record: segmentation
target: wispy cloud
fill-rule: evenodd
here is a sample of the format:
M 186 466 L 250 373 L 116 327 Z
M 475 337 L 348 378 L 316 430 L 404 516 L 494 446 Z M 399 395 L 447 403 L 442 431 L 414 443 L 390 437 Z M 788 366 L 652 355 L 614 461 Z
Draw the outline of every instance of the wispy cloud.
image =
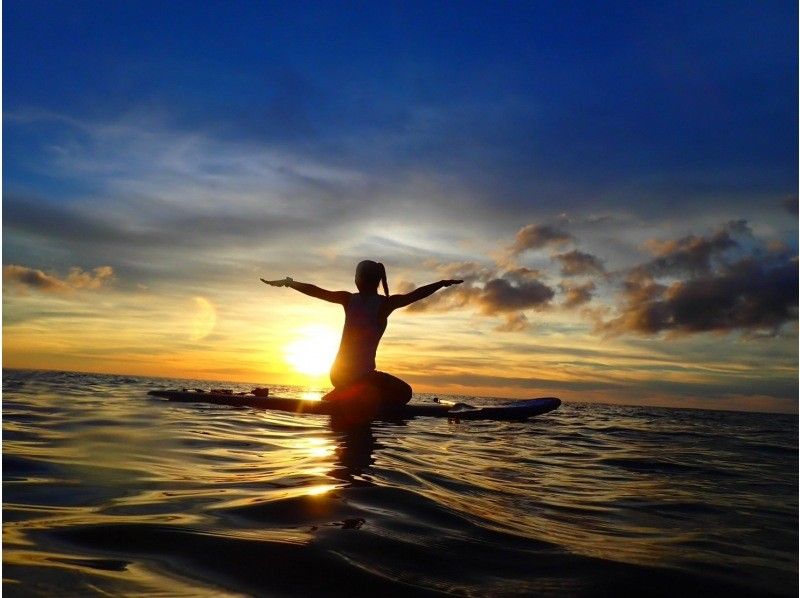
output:
M 109 266 L 99 266 L 90 271 L 85 271 L 78 267 L 71 268 L 66 276 L 62 277 L 52 273 L 48 274 L 40 270 L 19 265 L 11 264 L 3 266 L 3 280 L 5 284 L 13 287 L 30 289 L 48 293 L 64 293 L 80 289 L 87 289 L 91 290 L 98 289 L 109 284 L 114 278 L 113 268 Z

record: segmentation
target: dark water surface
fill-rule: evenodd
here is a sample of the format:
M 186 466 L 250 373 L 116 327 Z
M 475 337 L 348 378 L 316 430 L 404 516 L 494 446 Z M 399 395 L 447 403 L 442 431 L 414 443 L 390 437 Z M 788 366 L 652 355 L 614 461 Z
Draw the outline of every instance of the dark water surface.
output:
M 332 429 L 329 418 L 208 405 L 171 403 L 146 396 L 148 388 L 185 386 L 211 388 L 211 383 L 83 374 L 4 370 L 3 375 L 3 590 L 11 595 L 293 595 L 368 594 L 376 596 L 441 594 L 470 595 L 610 596 L 630 592 L 640 595 L 797 595 L 798 562 L 798 430 L 795 416 L 571 404 L 524 423 L 461 422 L 421 417 L 401 424 L 375 423 L 369 430 L 346 432 Z M 299 389 L 272 387 L 275 395 L 300 396 Z

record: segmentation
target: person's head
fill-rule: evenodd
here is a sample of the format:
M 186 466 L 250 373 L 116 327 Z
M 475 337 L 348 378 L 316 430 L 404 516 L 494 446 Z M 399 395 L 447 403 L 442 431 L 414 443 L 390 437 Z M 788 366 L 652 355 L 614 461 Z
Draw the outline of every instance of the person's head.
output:
M 356 268 L 355 279 L 356 286 L 361 293 L 377 293 L 378 284 L 382 283 L 383 289 L 386 296 L 389 295 L 387 278 L 385 268 L 383 264 L 369 260 L 364 260 L 359 263 Z

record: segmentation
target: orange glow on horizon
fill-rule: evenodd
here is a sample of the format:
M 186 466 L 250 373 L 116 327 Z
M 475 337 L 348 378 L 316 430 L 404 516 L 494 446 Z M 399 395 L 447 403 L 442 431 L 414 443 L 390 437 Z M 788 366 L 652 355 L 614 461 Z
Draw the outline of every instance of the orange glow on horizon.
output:
M 309 391 L 303 398 L 316 400 L 331 387 L 328 372 L 337 351 L 343 320 L 342 309 L 288 291 L 253 297 L 233 290 L 227 295 L 206 290 L 171 296 L 164 291 L 109 289 L 95 295 L 57 295 L 4 289 L 3 367 L 151 376 L 250 384 L 257 386 L 297 386 Z M 796 403 L 753 388 L 740 390 L 734 382 L 764 378 L 786 380 L 796 376 L 796 359 L 787 348 L 785 358 L 763 362 L 761 345 L 754 343 L 725 344 L 703 336 L 682 339 L 680 350 L 663 340 L 646 341 L 624 337 L 604 339 L 602 343 L 571 320 L 575 315 L 554 312 L 540 316 L 536 329 L 525 335 L 493 332 L 494 321 L 469 319 L 463 311 L 450 314 L 398 312 L 391 321 L 377 354 L 377 368 L 408 381 L 417 396 L 424 393 L 518 399 L 555 395 L 566 401 L 695 407 L 796 413 Z M 577 326 L 568 334 L 548 334 L 549 319 L 557 324 Z M 700 389 L 688 395 L 686 388 Z

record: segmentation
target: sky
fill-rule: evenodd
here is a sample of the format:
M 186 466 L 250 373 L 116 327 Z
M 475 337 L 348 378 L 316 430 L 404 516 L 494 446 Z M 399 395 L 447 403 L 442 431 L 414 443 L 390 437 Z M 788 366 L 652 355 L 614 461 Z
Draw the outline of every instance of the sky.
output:
M 797 413 L 798 371 L 798 18 L 796 2 L 202 2 L 120 2 L 5 0 L 3 12 L 3 367 L 60 369 L 328 387 L 327 370 L 343 324 L 343 309 L 258 280 L 288 276 L 335 290 L 352 290 L 355 265 L 364 258 L 385 263 L 391 293 L 446 278 L 463 278 L 465 283 L 392 315 L 378 354 L 378 368 L 406 379 L 419 392 L 505 397 L 558 396 L 565 400 Z

